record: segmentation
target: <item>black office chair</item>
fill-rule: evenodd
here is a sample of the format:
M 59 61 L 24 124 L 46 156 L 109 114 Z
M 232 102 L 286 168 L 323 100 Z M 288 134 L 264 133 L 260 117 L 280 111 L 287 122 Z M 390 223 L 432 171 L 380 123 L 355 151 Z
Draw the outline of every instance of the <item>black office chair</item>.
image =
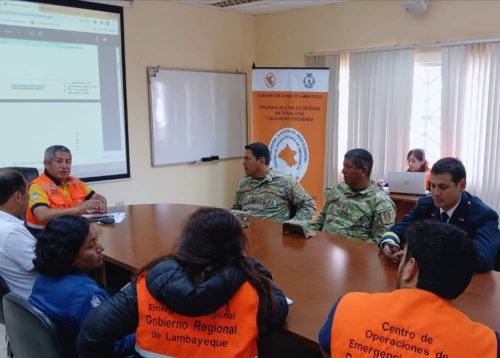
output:
M 39 173 L 37 168 L 29 167 L 7 167 L 4 169 L 10 169 L 15 170 L 23 174 L 27 181 L 29 183 L 37 177 L 39 176 Z
M 0 274 L 0 322 L 1 324 L 5 324 L 4 316 L 3 311 L 3 301 L 2 299 L 4 295 L 10 292 L 10 290 L 2 276 Z
M 61 358 L 61 353 L 60 346 L 56 329 L 52 321 L 43 313 L 31 305 L 27 300 L 12 292 L 7 294 L 3 298 L 3 305 L 5 320 L 6 331 L 9 338 L 10 347 L 15 358 Z

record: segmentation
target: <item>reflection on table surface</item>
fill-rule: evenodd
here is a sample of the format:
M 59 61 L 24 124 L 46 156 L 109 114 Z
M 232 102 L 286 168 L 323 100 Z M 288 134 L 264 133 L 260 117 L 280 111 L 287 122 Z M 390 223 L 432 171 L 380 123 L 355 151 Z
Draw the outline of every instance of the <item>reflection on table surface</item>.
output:
M 249 241 L 249 255 L 258 258 L 272 273 L 275 281 L 294 302 L 290 309 L 285 329 L 290 332 L 312 342 L 317 342 L 317 333 L 324 322 L 333 303 L 344 294 L 350 291 L 381 292 L 395 289 L 397 266 L 380 255 L 376 246 L 359 240 L 349 239 L 321 232 L 311 239 L 305 239 L 295 234 L 283 234 L 280 223 L 251 217 L 249 227 L 244 229 Z M 128 217 L 119 225 L 100 225 L 100 240 L 103 246 L 106 261 L 123 269 L 133 272 L 160 255 L 171 252 L 174 248 L 187 217 L 200 206 L 173 204 L 152 204 L 115 208 L 116 211 L 125 211 Z M 456 306 L 469 315 L 472 319 L 487 324 L 496 330 L 500 330 L 500 312 L 496 312 L 500 301 L 500 274 L 495 272 L 481 274 L 477 274 L 464 294 L 455 301 Z

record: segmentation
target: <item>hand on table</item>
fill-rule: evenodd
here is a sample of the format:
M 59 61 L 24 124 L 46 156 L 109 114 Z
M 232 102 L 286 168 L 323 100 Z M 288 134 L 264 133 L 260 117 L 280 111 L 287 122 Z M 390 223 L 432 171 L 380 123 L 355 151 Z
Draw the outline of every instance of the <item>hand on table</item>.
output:
M 403 255 L 403 251 L 398 245 L 389 243 L 385 243 L 383 246 L 383 252 L 386 257 L 391 260 L 395 263 L 399 263 Z
M 106 203 L 101 200 L 92 198 L 80 204 L 79 208 L 79 212 L 81 215 L 85 214 L 106 213 L 107 211 Z

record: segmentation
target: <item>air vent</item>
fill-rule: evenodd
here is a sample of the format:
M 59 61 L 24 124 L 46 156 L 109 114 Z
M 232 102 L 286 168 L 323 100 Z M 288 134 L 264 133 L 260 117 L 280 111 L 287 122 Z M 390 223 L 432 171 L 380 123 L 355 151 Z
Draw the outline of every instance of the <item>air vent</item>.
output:
M 210 4 L 210 6 L 218 7 L 221 8 L 225 8 L 246 4 L 253 3 L 257 3 L 262 1 L 264 0 L 225 0 L 221 1 L 218 1 Z

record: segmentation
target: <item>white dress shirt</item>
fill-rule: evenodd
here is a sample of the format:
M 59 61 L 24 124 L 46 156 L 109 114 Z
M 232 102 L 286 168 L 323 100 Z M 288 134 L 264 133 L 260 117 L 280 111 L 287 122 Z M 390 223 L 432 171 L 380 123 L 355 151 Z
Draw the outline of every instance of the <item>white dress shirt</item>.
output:
M 447 222 L 448 224 L 454 212 L 460 203 L 461 199 L 461 197 L 456 204 L 456 205 L 447 211 L 446 212 L 448 216 L 448 218 Z M 445 212 L 441 207 L 440 209 L 440 216 L 442 216 L 443 212 Z
M 21 220 L 12 215 L 0 210 L 0 273 L 7 284 L 11 292 L 17 293 L 27 299 L 31 293 L 36 276 L 36 272 L 33 265 L 34 251 L 36 240 L 26 228 Z

